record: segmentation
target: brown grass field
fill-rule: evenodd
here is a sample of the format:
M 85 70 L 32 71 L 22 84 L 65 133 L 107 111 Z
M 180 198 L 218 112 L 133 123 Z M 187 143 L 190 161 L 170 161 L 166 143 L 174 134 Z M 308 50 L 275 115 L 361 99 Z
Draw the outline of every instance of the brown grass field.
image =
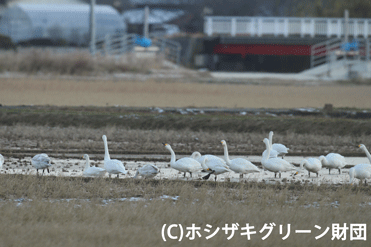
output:
M 45 105 L 68 106 L 86 106 L 90 105 L 101 106 L 111 106 L 115 105 L 149 107 L 153 106 L 162 107 L 216 107 L 239 108 L 284 108 L 307 107 L 322 107 L 328 103 L 332 104 L 336 107 L 369 108 L 371 104 L 371 87 L 362 85 L 345 85 L 337 84 L 326 86 L 308 86 L 292 85 L 288 86 L 276 85 L 223 84 L 192 82 L 187 83 L 157 79 L 149 79 L 145 81 L 118 80 L 60 79 L 55 78 L 43 79 L 31 76 L 27 78 L 0 78 L 0 104 L 7 105 Z
M 314 185 L 292 181 L 283 185 L 252 182 L 239 183 L 235 182 L 190 181 L 176 180 L 92 179 L 87 178 L 0 174 L 0 246 L 209 246 L 238 246 L 242 245 L 265 246 L 368 246 L 371 238 L 371 186 L 341 184 Z M 210 107 L 282 108 L 311 107 L 322 108 L 327 102 L 339 107 L 370 109 L 370 86 L 333 83 L 326 86 L 230 84 L 216 83 L 202 83 L 196 80 L 185 81 L 153 79 L 139 80 L 87 79 L 82 77 L 65 79 L 56 76 L 42 77 L 31 75 L 27 77 L 10 78 L 0 77 L 0 104 L 7 107 L 0 107 L 0 152 L 6 157 L 25 158 L 41 151 L 64 158 L 63 154 L 72 154 L 79 158 L 83 153 L 102 154 L 102 133 L 107 135 L 112 156 L 128 153 L 153 154 L 169 154 L 160 143 L 169 141 L 178 154 L 188 155 L 193 151 L 221 154 L 220 139 L 228 140 L 231 155 L 256 155 L 263 151 L 262 139 L 268 135 L 269 130 L 275 130 L 275 141 L 289 145 L 291 155 L 316 155 L 334 152 L 355 156 L 365 156 L 356 146 L 361 143 L 371 148 L 371 131 L 369 119 L 331 118 L 327 116 L 313 117 L 274 117 L 270 116 L 199 115 L 162 114 L 139 111 L 130 112 L 121 107 L 60 107 L 65 106 L 107 106 Z M 202 238 L 162 241 L 161 230 L 164 224 L 180 224 L 184 227 L 195 225 L 201 227 Z M 333 223 L 350 224 L 362 223 L 367 225 L 367 241 L 350 241 L 350 231 L 346 233 L 347 241 L 331 240 Z M 221 230 L 210 240 L 205 239 L 210 233 L 205 232 L 206 224 L 212 225 L 212 230 L 239 222 L 239 228 L 232 239 Z M 258 232 L 248 240 L 239 234 L 247 222 Z M 276 223 L 270 237 L 263 241 L 265 233 L 258 233 L 264 224 Z M 282 240 L 287 230 L 287 224 L 291 224 L 291 232 L 288 240 Z M 315 237 L 323 232 L 330 226 L 329 232 L 321 239 L 315 241 Z M 311 230 L 312 234 L 298 234 L 294 230 Z M 19 105 L 37 105 L 41 107 L 18 108 Z M 279 234 L 279 225 L 283 225 L 284 235 Z M 171 232 L 176 235 L 179 231 L 175 229 Z

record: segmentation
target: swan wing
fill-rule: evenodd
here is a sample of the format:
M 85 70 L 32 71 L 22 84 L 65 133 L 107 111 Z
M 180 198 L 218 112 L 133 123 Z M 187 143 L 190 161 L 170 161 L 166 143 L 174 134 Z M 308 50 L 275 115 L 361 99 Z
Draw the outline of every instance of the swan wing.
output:
M 182 172 L 196 172 L 202 169 L 201 164 L 196 160 L 192 158 L 188 157 L 184 157 L 176 161 L 172 166 L 173 168 Z
M 270 154 L 269 158 L 277 158 L 279 154 L 277 151 L 272 149 L 270 152 Z M 263 158 L 264 157 L 267 151 L 266 149 L 262 154 Z
M 84 170 L 83 175 L 88 177 L 93 176 L 98 176 L 96 177 L 103 176 L 104 176 L 106 172 L 106 170 L 102 168 L 98 167 L 89 167 L 89 168 Z
M 51 166 L 51 160 L 48 156 L 47 154 L 41 153 L 43 154 L 38 154 L 34 156 L 31 160 L 31 164 L 37 169 L 44 169 Z
M 283 159 L 279 158 L 273 158 L 271 159 L 263 159 L 262 161 L 262 165 L 268 170 L 274 172 L 280 172 L 297 170 L 298 169 L 287 161 Z
M 289 147 L 288 149 L 285 145 L 278 143 L 274 143 L 271 148 L 273 149 L 271 150 L 274 150 L 278 152 L 278 154 L 287 154 L 289 149 Z
M 124 166 L 122 162 L 118 160 L 114 159 L 109 159 L 111 160 L 105 160 L 104 163 L 104 167 L 108 173 L 117 174 L 121 173 L 126 174 L 127 174 L 127 171 L 126 171 Z
M 259 168 L 257 167 L 249 161 L 243 158 L 238 158 L 231 160 L 231 162 L 230 169 L 235 172 L 238 173 L 247 173 L 260 172 Z

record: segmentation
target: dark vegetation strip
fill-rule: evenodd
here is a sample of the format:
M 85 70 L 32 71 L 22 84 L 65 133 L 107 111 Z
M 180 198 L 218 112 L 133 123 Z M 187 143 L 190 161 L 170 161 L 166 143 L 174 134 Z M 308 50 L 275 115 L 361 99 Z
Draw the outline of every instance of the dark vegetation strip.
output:
M 280 117 L 257 115 L 248 115 L 244 116 L 233 114 L 227 114 L 223 113 L 213 114 L 184 115 L 178 114 L 161 114 L 142 109 L 125 111 L 118 107 L 117 109 L 109 107 L 105 108 L 56 108 L 44 108 L 40 107 L 30 108 L 13 108 L 11 109 L 2 107 L 0 110 L 0 125 L 7 126 L 12 126 L 18 124 L 25 124 L 35 126 L 65 127 L 72 126 L 84 126 L 94 128 L 99 128 L 109 126 L 115 126 L 121 128 L 148 130 L 163 129 L 170 130 L 179 130 L 206 131 L 211 132 L 215 131 L 245 133 L 266 133 L 273 129 L 278 132 L 284 133 L 286 131 L 299 134 L 317 134 L 331 136 L 339 136 L 348 135 L 359 136 L 371 134 L 371 120 L 367 119 L 332 118 L 324 116 L 278 116 Z

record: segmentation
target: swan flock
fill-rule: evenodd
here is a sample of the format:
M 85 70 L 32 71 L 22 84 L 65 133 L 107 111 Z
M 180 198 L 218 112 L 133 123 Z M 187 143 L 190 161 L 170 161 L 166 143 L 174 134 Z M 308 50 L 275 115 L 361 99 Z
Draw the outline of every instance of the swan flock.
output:
M 301 160 L 300 167 L 295 166 L 284 159 L 289 150 L 285 145 L 278 143 L 273 143 L 273 131 L 270 131 L 268 138 L 264 138 L 265 149 L 262 155 L 261 163 L 263 170 L 259 168 L 245 157 L 241 157 L 230 159 L 226 140 L 221 140 L 222 148 L 225 156 L 221 157 L 209 154 L 203 155 L 197 151 L 193 152 L 190 157 L 183 157 L 177 160 L 176 155 L 171 145 L 167 143 L 162 144 L 170 153 L 170 167 L 182 174 L 185 179 L 188 172 L 190 179 L 194 173 L 207 173 L 201 178 L 207 180 L 212 174 L 216 182 L 218 174 L 234 172 L 240 175 L 240 179 L 243 179 L 244 174 L 261 174 L 264 170 L 274 173 L 275 178 L 285 172 L 292 172 L 292 176 L 296 175 L 304 169 L 308 171 L 308 178 L 313 172 L 318 178 L 320 171 L 324 168 L 329 169 L 329 176 L 331 173 L 331 169 L 337 169 L 341 175 L 341 170 L 347 165 L 344 157 L 337 153 L 330 153 L 316 158 L 312 157 Z M 85 166 L 82 175 L 88 177 L 103 177 L 108 173 L 110 178 L 112 174 L 116 174 L 118 179 L 120 174 L 126 175 L 128 172 L 121 161 L 110 157 L 108 146 L 107 136 L 103 134 L 102 138 L 104 146 L 104 167 L 90 166 L 89 154 L 84 154 Z M 355 179 L 359 179 L 361 183 L 371 178 L 371 156 L 365 145 L 360 144 L 359 148 L 364 151 L 370 163 L 359 164 L 349 169 L 349 183 L 353 184 Z M 36 170 L 38 176 L 41 168 L 43 176 L 45 169 L 49 174 L 52 163 L 51 159 L 45 152 L 34 156 L 31 160 L 31 164 Z M 146 164 L 142 167 L 138 168 L 133 178 L 141 177 L 144 178 L 153 178 L 160 174 L 160 170 L 155 164 Z M 4 158 L 0 153 L 0 170 L 3 168 Z

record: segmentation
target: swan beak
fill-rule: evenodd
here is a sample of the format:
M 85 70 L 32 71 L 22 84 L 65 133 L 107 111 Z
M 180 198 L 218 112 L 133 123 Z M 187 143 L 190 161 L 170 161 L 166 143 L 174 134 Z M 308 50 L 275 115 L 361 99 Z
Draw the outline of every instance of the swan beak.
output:
M 293 175 L 295 176 L 299 174 L 299 172 L 297 172 Z
M 358 145 L 359 149 L 361 146 L 362 145 Z
M 165 146 L 167 146 L 167 144 L 165 143 L 161 143 Z

